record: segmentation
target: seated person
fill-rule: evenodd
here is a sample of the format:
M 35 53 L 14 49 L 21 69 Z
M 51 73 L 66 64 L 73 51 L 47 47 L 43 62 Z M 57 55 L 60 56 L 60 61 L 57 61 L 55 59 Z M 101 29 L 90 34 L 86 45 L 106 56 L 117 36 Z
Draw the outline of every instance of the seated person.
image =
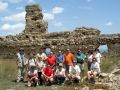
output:
M 91 67 L 89 72 L 88 70 L 87 76 L 89 81 L 93 80 L 95 82 L 96 75 L 100 73 L 100 68 L 99 64 L 96 60 L 96 58 L 93 58 L 92 61 Z
M 81 70 L 80 70 L 79 66 L 78 66 L 76 61 L 73 61 L 73 65 L 70 71 L 69 70 L 69 75 L 68 76 L 69 80 L 70 80 L 74 81 L 79 82 L 80 78 L 80 74 Z
M 36 69 L 36 66 L 31 66 L 30 70 L 29 70 L 27 78 L 28 78 L 28 85 L 29 87 L 33 85 L 34 86 L 36 86 L 38 83 L 38 73 Z
M 47 83 L 52 84 L 53 82 L 53 77 L 54 71 L 50 65 L 48 63 L 46 67 L 43 67 L 42 72 L 42 76 L 41 76 L 44 83 L 46 84 Z
M 57 83 L 58 84 L 62 84 L 64 82 L 65 78 L 65 69 L 63 68 L 63 64 L 61 63 L 59 63 L 59 65 L 55 73 L 55 80 Z

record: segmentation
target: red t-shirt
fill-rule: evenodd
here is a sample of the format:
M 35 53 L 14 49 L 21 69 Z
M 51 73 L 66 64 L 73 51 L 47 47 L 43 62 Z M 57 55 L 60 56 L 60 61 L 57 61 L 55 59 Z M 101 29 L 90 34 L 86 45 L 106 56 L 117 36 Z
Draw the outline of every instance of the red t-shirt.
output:
M 50 77 L 54 72 L 53 69 L 45 67 L 44 66 L 43 71 L 45 75 Z
M 54 56 L 50 56 L 52 57 L 48 57 L 47 60 L 48 64 L 51 66 L 53 66 L 56 62 L 56 57 Z

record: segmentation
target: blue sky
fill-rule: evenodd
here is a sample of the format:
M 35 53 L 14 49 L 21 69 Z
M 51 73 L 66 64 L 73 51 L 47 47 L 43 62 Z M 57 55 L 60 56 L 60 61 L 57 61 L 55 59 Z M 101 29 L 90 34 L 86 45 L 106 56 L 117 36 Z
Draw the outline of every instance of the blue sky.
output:
M 74 30 L 76 27 L 80 27 L 84 26 L 89 27 L 93 27 L 98 29 L 102 32 L 101 33 L 105 34 L 120 33 L 120 0 L 0 0 L 0 36 L 3 36 L 11 34 L 14 35 L 19 33 L 23 31 L 25 27 L 25 9 L 24 9 L 26 5 L 35 4 L 35 3 L 40 4 L 43 10 L 44 18 L 44 19 L 48 21 L 48 31 L 51 32 L 70 31 Z

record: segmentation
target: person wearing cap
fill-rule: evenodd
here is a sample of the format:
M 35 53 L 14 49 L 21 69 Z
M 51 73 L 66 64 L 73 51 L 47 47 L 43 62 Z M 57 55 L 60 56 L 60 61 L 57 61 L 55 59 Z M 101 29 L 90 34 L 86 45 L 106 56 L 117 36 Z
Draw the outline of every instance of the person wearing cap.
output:
M 75 81 L 79 82 L 80 78 L 80 72 L 81 72 L 80 68 L 77 64 L 77 61 L 73 61 L 73 65 L 71 71 L 70 69 L 68 77 L 70 81 Z
M 97 75 L 100 73 L 100 68 L 99 64 L 96 60 L 96 58 L 94 58 L 93 57 L 91 66 L 90 71 L 87 72 L 87 76 L 89 81 L 91 81 L 91 80 L 95 82 L 96 76 Z
M 47 64 L 48 64 L 53 68 L 55 68 L 56 61 L 56 57 L 54 56 L 53 52 L 50 52 L 50 53 L 47 59 L 45 60 L 47 60 Z
M 32 65 L 30 68 L 29 72 L 28 70 L 28 77 L 27 75 L 28 81 L 28 87 L 33 86 L 39 85 L 38 84 L 38 73 L 35 65 Z
M 77 59 L 77 63 L 82 71 L 83 69 L 84 71 L 84 61 L 85 57 L 86 57 L 84 53 L 82 53 L 82 51 L 78 49 L 77 53 L 75 55 L 76 61 Z
M 63 64 L 61 63 L 59 63 L 58 68 L 56 70 L 55 75 L 55 79 L 56 83 L 62 85 L 60 84 L 64 83 L 65 77 L 65 69 L 63 68 Z
M 56 59 L 58 66 L 61 62 L 63 65 L 64 61 L 64 55 L 63 55 L 61 50 L 60 50 L 57 52 Z
M 72 67 L 74 59 L 74 55 L 71 53 L 70 49 L 67 49 L 65 54 L 64 55 L 64 62 L 66 70 L 66 77 L 68 75 L 70 70 Z
M 16 55 L 17 57 L 16 61 L 18 74 L 17 72 L 17 82 L 19 82 L 24 79 L 25 67 L 26 63 L 26 59 L 25 55 L 24 50 L 23 48 L 20 48 L 18 53 Z
M 48 63 L 47 66 L 42 69 L 42 76 L 41 76 L 44 84 L 50 84 L 50 86 L 53 82 L 53 77 L 54 71 Z

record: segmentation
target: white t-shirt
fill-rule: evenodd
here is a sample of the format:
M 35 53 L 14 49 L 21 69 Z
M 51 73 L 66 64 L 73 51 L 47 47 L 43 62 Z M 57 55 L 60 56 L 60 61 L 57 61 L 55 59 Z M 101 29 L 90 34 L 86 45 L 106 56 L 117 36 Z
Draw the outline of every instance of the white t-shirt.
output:
M 88 55 L 88 61 L 92 62 L 93 55 L 91 54 L 92 55 Z
M 61 75 L 65 76 L 65 69 L 63 68 L 62 68 L 61 72 L 58 68 L 55 73 L 57 75 Z
M 101 62 L 100 58 L 101 60 L 101 56 L 102 57 L 100 53 L 96 53 L 95 56 L 96 59 L 99 64 Z
M 100 67 L 98 62 L 94 63 L 92 63 L 91 66 L 91 70 L 95 71 L 99 73 L 100 71 Z
M 38 66 L 38 70 L 40 73 L 41 70 L 39 68 L 43 69 L 42 68 L 44 65 L 43 61 L 37 62 L 39 61 L 36 62 Z
M 34 76 L 34 75 L 38 74 L 37 70 L 32 71 L 34 72 L 28 71 L 28 75 L 30 76 Z
M 37 58 L 39 57 L 43 58 L 41 59 L 43 60 L 47 59 L 47 55 L 45 53 L 39 54 L 39 52 L 36 56 Z
M 76 74 L 81 72 L 80 67 L 78 65 L 74 65 L 76 66 L 73 66 L 69 72 L 72 74 Z
M 36 66 L 36 59 L 32 59 L 34 58 L 31 59 L 27 62 L 29 62 L 29 67 L 34 66 Z

